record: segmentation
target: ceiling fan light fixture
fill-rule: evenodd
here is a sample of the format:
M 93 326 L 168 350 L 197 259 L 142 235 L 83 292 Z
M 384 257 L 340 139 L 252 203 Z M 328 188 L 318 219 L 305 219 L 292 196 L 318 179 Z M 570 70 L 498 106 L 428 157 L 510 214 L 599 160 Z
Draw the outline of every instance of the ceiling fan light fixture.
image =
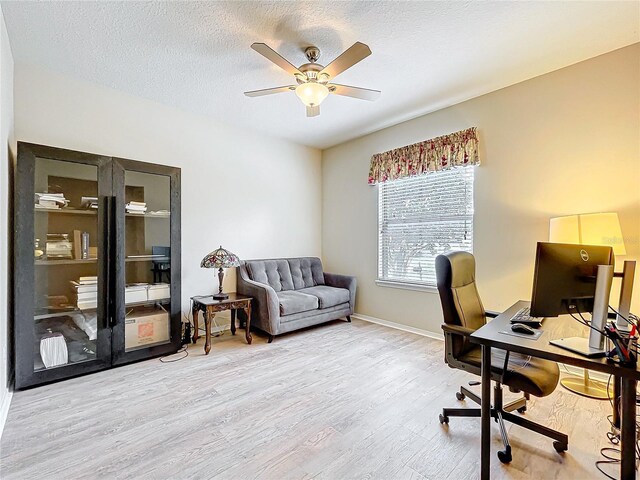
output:
M 329 89 L 325 85 L 314 82 L 309 82 L 298 85 L 295 90 L 295 93 L 306 106 L 310 107 L 319 106 L 329 93 Z

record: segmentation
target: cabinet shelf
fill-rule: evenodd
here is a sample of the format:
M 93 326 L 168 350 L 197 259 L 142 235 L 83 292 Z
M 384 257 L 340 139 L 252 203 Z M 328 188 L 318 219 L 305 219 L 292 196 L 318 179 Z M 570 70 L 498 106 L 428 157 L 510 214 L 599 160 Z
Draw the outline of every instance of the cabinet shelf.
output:
M 39 260 L 35 260 L 35 265 L 62 265 L 85 264 L 91 264 L 97 262 L 97 258 L 92 258 L 88 259 L 63 259 Z
M 81 264 L 89 264 L 96 263 L 98 259 L 96 258 L 92 258 L 88 259 L 66 259 L 44 260 L 35 260 L 35 265 L 40 266 L 70 265 Z M 154 256 L 146 256 L 142 257 L 129 257 L 125 258 L 125 263 L 134 262 L 141 262 L 154 261 L 168 263 L 171 258 L 164 256 L 160 257 Z
M 71 307 L 68 309 L 63 309 L 45 313 L 34 315 L 34 321 L 38 321 L 51 318 L 60 317 L 71 314 L 81 314 L 84 312 L 93 312 L 97 311 L 97 308 L 78 309 L 79 308 Z M 170 298 L 165 298 L 167 299 L 152 300 L 140 302 L 133 302 L 124 304 L 127 308 L 142 307 L 158 305 L 168 305 L 170 302 Z
M 34 208 L 34 211 L 40 213 L 63 214 L 70 215 L 68 214 L 75 215 L 91 215 L 95 216 L 97 214 L 97 210 L 81 209 L 77 209 L 68 207 L 66 208 L 56 209 L 38 208 Z
M 57 209 L 35 208 L 34 207 L 34 211 L 39 213 L 71 215 L 76 215 L 93 216 L 97 215 L 98 209 L 79 209 L 68 207 L 67 208 Z M 125 213 L 125 217 L 151 218 L 166 219 L 170 218 L 170 214 L 155 214 L 147 213 L 141 214 Z

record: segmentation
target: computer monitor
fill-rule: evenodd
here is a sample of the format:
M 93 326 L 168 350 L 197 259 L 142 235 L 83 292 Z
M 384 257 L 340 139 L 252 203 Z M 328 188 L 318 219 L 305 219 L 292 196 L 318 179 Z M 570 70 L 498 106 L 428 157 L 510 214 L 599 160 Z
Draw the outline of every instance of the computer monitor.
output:
M 533 317 L 550 317 L 568 314 L 592 313 L 591 327 L 589 338 L 573 337 L 552 340 L 550 344 L 590 357 L 604 355 L 604 336 L 600 333 L 606 324 L 607 318 L 609 297 L 613 275 L 614 256 L 612 247 L 538 242 L 537 249 L 532 299 L 530 312 Z
M 589 313 L 593 312 L 598 265 L 614 265 L 613 248 L 606 246 L 597 246 L 553 243 L 539 242 L 537 248 L 531 308 L 531 316 L 538 317 L 553 317 L 570 313 Z

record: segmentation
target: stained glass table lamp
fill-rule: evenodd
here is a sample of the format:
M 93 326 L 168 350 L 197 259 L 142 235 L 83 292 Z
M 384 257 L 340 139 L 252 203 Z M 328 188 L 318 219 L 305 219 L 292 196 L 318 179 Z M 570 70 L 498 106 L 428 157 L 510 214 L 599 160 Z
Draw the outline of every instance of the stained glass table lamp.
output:
M 201 262 L 201 268 L 218 268 L 219 288 L 219 292 L 213 295 L 213 299 L 222 300 L 226 299 L 230 296 L 223 292 L 223 288 L 224 268 L 230 268 L 239 266 L 239 258 L 234 254 L 221 247 L 206 255 Z

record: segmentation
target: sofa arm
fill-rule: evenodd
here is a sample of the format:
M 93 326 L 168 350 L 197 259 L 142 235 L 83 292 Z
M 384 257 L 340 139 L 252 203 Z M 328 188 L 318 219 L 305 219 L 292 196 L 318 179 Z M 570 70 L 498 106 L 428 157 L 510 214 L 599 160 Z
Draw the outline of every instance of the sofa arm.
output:
M 245 278 L 241 274 L 237 276 L 237 290 L 239 294 L 249 296 L 254 299 L 252 307 L 252 325 L 272 335 L 277 335 L 280 316 L 278 298 L 274 290 L 271 286 L 250 280 Z
M 340 288 L 348 289 L 350 293 L 350 309 L 352 315 L 354 313 L 355 305 L 355 301 L 357 282 L 356 277 L 352 276 L 343 275 L 330 273 L 324 273 L 325 284 L 329 286 Z

